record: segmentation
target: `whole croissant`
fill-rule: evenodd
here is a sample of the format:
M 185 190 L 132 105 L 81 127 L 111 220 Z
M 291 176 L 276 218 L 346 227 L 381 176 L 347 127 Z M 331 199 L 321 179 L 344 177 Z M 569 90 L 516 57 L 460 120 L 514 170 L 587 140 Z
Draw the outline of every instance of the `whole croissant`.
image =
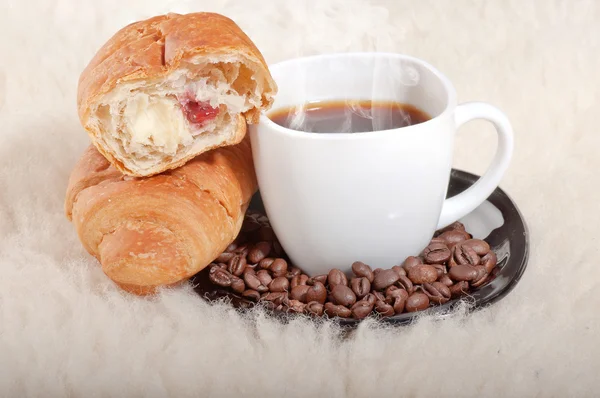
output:
M 157 287 L 172 285 L 187 279 L 201 270 L 220 254 L 235 238 L 239 232 L 248 204 L 257 187 L 249 139 L 245 138 L 240 144 L 221 148 L 202 154 L 181 167 L 152 177 L 136 178 L 126 176 L 117 170 L 92 146 L 88 147 L 72 172 L 69 182 L 65 205 L 66 215 L 72 222 L 85 249 L 100 261 L 104 273 L 122 288 L 135 294 L 151 294 Z

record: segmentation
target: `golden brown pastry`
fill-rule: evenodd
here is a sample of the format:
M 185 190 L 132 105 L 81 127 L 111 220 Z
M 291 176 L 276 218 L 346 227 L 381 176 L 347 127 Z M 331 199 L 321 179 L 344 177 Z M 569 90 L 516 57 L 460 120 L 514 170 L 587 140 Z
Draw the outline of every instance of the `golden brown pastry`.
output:
M 100 261 L 105 274 L 125 290 L 138 294 L 152 293 L 157 287 L 175 284 L 192 276 L 209 264 L 232 242 L 239 232 L 249 201 L 257 189 L 249 138 L 245 138 L 240 144 L 224 147 L 204 153 L 180 168 L 147 178 L 136 178 L 123 175 L 117 170 L 92 146 L 87 149 L 77 164 L 70 177 L 65 204 L 66 216 L 71 220 L 85 249 Z
M 181 166 L 200 153 L 223 146 L 239 143 L 246 134 L 246 123 L 257 123 L 261 111 L 270 108 L 277 89 L 262 55 L 245 33 L 231 20 L 219 14 L 207 13 L 169 14 L 130 24 L 119 31 L 100 49 L 80 76 L 78 90 L 78 109 L 81 122 L 99 151 L 119 170 L 128 175 L 137 176 L 148 176 Z

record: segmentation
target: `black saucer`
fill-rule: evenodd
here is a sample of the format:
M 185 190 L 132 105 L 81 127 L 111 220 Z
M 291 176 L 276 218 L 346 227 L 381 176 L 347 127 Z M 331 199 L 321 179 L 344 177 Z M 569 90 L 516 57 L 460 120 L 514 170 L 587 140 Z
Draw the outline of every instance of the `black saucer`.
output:
M 516 205 L 502 189 L 497 188 L 479 208 L 461 220 L 474 237 L 486 240 L 497 254 L 498 264 L 492 280 L 459 300 L 453 300 L 443 305 L 432 307 L 424 312 L 430 314 L 442 314 L 450 312 L 462 300 L 468 301 L 472 309 L 478 309 L 494 303 L 506 296 L 517 284 L 525 270 L 528 261 L 529 245 L 528 229 L 524 220 Z M 206 269 L 195 276 L 192 281 L 197 292 L 208 300 L 215 300 L 227 297 L 236 308 L 245 308 L 252 307 L 252 303 L 232 293 L 209 283 Z M 476 182 L 479 177 L 470 173 L 454 169 L 451 174 L 450 184 L 448 190 L 448 197 L 454 196 L 465 190 Z M 382 322 L 393 324 L 406 324 L 422 313 L 404 313 L 392 317 L 380 318 Z M 264 212 L 264 208 L 258 192 L 252 200 L 249 210 Z M 354 327 L 361 321 L 354 319 L 333 318 L 342 326 Z

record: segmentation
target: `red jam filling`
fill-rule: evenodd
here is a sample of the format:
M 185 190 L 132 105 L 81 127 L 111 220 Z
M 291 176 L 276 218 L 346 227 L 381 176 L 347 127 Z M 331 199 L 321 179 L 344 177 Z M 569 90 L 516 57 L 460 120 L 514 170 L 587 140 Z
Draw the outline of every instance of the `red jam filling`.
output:
M 185 115 L 189 122 L 193 124 L 201 124 L 205 122 L 213 119 L 217 116 L 219 112 L 219 108 L 213 108 L 208 101 L 203 102 L 191 101 L 182 102 L 182 107 Z

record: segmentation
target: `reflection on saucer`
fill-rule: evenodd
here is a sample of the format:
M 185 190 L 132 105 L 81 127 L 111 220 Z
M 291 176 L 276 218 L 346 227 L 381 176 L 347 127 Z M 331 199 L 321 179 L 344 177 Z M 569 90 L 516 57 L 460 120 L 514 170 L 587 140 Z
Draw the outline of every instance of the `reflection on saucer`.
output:
M 504 224 L 504 218 L 500 210 L 488 201 L 484 201 L 480 206 L 460 220 L 464 224 L 466 229 L 472 234 L 474 238 L 481 239 L 485 239 L 494 230 L 500 227 Z

